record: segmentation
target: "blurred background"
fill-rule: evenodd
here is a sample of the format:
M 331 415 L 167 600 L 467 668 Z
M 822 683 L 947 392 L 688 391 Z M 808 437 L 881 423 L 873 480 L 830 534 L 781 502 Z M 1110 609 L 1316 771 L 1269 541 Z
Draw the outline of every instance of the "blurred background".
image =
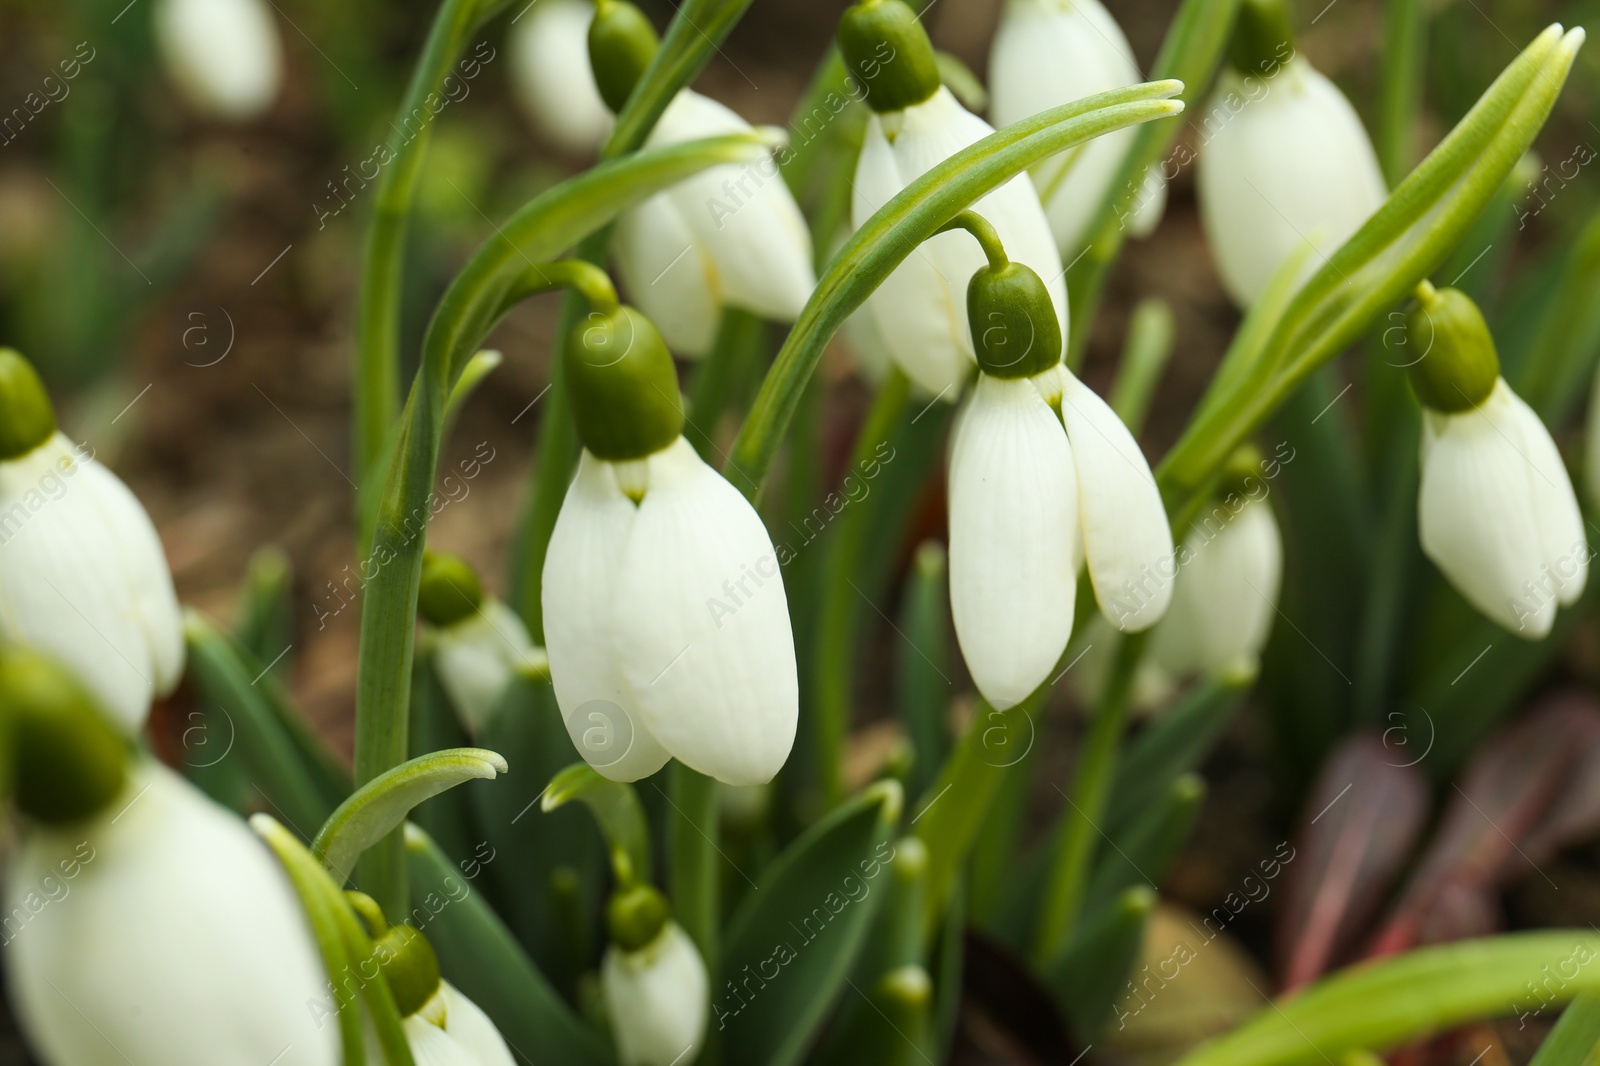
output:
M 152 0 L 5 0 L 0 6 L 0 340 L 34 359 L 58 397 L 60 425 L 126 478 L 156 520 L 183 602 L 226 620 L 253 554 L 276 544 L 292 561 L 297 612 L 284 668 L 299 703 L 345 756 L 351 748 L 358 615 L 350 589 L 353 480 L 349 430 L 354 291 L 371 186 L 349 177 L 383 139 L 435 8 L 423 0 L 272 0 L 285 66 L 280 92 L 262 116 L 240 124 L 208 119 L 188 107 L 159 62 Z M 428 313 L 454 270 L 522 202 L 590 161 L 544 141 L 515 105 L 505 17 L 486 30 L 481 69 L 435 125 L 408 255 L 405 353 L 412 360 Z M 490 339 L 506 359 L 468 404 L 440 458 L 445 466 L 476 457 L 480 470 L 433 520 L 430 543 L 469 557 L 498 588 L 543 406 L 556 299 L 549 296 L 520 306 Z M 1190 167 L 1177 176 L 1160 229 L 1123 252 L 1091 341 L 1085 378 L 1104 389 L 1136 301 L 1161 296 L 1175 313 L 1177 345 L 1142 442 L 1154 461 L 1173 440 L 1238 323 L 1201 237 Z M 1501 198 L 1494 240 L 1460 283 L 1510 316 L 1539 298 L 1541 266 L 1567 249 L 1600 202 L 1592 164 L 1600 137 L 1600 50 L 1590 44 L 1520 177 L 1529 183 Z M 1194 835 L 1164 896 L 1204 912 L 1222 900 L 1254 862 L 1287 837 L 1311 777 L 1336 736 L 1284 748 L 1259 715 L 1244 714 L 1205 768 L 1210 792 Z M 1600 1 L 1451 0 L 1433 5 L 1419 159 L 1545 23 L 1600 26 Z M 783 126 L 831 37 L 844 0 L 757 0 L 694 86 L 756 122 Z M 1309 0 L 1297 8 L 1302 48 L 1370 117 L 1384 30 L 1382 3 L 1366 0 Z M 1600 918 L 1600 866 L 1588 845 L 1566 856 L 1564 877 L 1515 879 L 1507 911 L 1511 924 L 1589 923 Z M 935 0 L 924 16 L 935 43 L 982 76 L 1001 0 Z M 842 350 L 829 352 L 823 445 L 840 461 L 869 396 Z M 1533 690 L 1600 680 L 1594 619 L 1580 624 Z M 1146 69 L 1177 5 L 1173 0 L 1109 0 Z M 987 1032 L 980 1021 L 966 1028 L 968 1061 L 1032 1061 L 1000 1024 Z M 1241 914 L 1229 931 L 1264 959 L 1276 900 Z M 1044 781 L 1067 773 L 1070 729 L 1043 751 L 1040 809 L 1060 806 Z M 181 752 L 191 693 L 179 692 L 155 727 Z M 931 486 L 905 551 L 941 529 L 943 502 Z M 874 671 L 866 672 L 860 746 L 873 745 Z M 670 1 L 639 3 L 663 27 L 674 12 Z M 889 648 L 890 625 L 868 615 L 871 639 Z M 0 1062 L 29 1061 L 8 1037 Z M 1315 549 L 1290 533 L 1290 555 Z M 1514 1021 L 1501 1042 L 1516 1047 Z

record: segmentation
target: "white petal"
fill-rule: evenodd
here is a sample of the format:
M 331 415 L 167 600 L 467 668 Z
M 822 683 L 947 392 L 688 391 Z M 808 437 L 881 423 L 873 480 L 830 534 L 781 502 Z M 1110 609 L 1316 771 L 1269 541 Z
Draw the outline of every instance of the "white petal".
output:
M 502 1036 L 484 1011 L 447 981 L 442 981 L 440 991 L 445 1000 L 446 1014 L 445 1032 L 471 1054 L 477 1066 L 516 1066 L 516 1062 Z
M 654 942 L 636 952 L 625 952 L 610 946 L 602 963 L 601 988 L 617 1041 L 620 1066 L 666 1066 L 695 1061 L 695 1050 L 703 1044 L 708 1010 L 708 978 L 705 965 L 692 941 L 674 922 L 668 921 Z
M 508 30 L 510 74 L 515 99 L 540 134 L 570 155 L 583 156 L 597 152 L 613 125 L 612 116 L 599 94 L 589 62 L 587 35 L 595 11 L 590 0 L 540 0 L 530 5 Z
M 971 276 L 986 260 L 970 234 L 948 232 L 921 244 L 865 302 L 896 363 L 925 391 L 955 399 L 974 363 L 965 303 L 966 286 Z M 899 112 L 870 116 L 854 184 L 852 218 L 857 228 L 907 184 L 947 158 L 994 131 L 987 123 L 967 111 L 942 87 L 929 100 Z M 993 224 L 1011 259 L 1031 266 L 1045 280 L 1065 335 L 1066 297 L 1061 261 L 1034 188 L 1021 174 L 973 204 L 973 209 Z
M 672 350 L 685 357 L 703 356 L 710 348 L 716 335 L 724 296 L 719 275 L 707 249 L 700 245 L 673 199 L 663 192 L 619 217 L 614 231 L 613 248 L 619 275 L 632 302 L 653 321 Z
M 637 516 L 635 506 L 617 487 L 609 465 L 584 451 L 552 533 L 543 573 L 542 601 L 552 685 L 567 728 L 578 753 L 611 780 L 633 781 L 655 772 L 668 760 L 667 753 L 646 728 L 624 684 L 611 639 L 611 604 L 624 546 Z
M 716 288 L 726 303 L 775 321 L 793 322 L 815 288 L 810 232 L 771 155 L 756 163 L 712 167 L 673 187 L 668 193 L 701 248 L 705 250 L 716 270 Z M 651 146 L 750 131 L 752 126 L 722 104 L 687 89 L 677 95 L 648 140 Z
M 1219 502 L 1212 511 L 1198 518 L 1185 538 L 1170 609 L 1152 634 L 1149 657 L 1171 674 L 1180 677 L 1191 673 L 1214 674 L 1240 667 L 1250 667 L 1257 661 L 1275 620 L 1282 573 L 1282 542 L 1270 504 L 1239 498 L 1231 505 Z
M 1228 294 L 1241 306 L 1248 306 L 1266 285 L 1286 255 L 1308 243 L 1317 251 L 1307 257 L 1307 274 L 1317 269 L 1383 202 L 1386 190 L 1371 142 L 1348 100 L 1303 58 L 1297 57 L 1270 79 L 1242 79 L 1234 72 L 1225 73 L 1205 119 L 1208 134 L 1198 166 L 1197 189 L 1206 233 Z
M 537 653 L 519 616 L 500 600 L 486 599 L 479 611 L 455 624 L 435 631 L 434 664 L 443 687 L 469 736 L 479 736 L 488 724 L 516 670 L 535 661 Z
M 463 1046 L 449 1034 L 416 1013 L 404 1020 L 402 1024 L 416 1066 L 478 1066 L 476 1058 Z M 376 1037 L 369 1037 L 368 1060 L 376 1066 L 384 1061 L 376 1044 Z
M 149 762 L 137 769 L 124 796 L 88 823 L 58 830 L 33 829 L 17 852 L 7 878 L 7 979 L 24 1033 L 45 1061 L 63 1066 L 193 1066 L 277 1061 L 282 1066 L 333 1066 L 339 1059 L 328 982 L 298 902 L 275 858 L 241 821 L 164 768 Z
M 1559 602 L 1546 583 L 1552 542 L 1540 526 L 1549 508 L 1545 490 L 1535 490 L 1532 482 L 1540 477 L 1527 448 L 1524 429 L 1514 396 L 1501 381 L 1487 400 L 1476 409 L 1450 416 L 1424 411 L 1424 441 L 1419 499 L 1419 536 L 1424 551 L 1468 601 L 1497 624 L 1527 639 L 1540 639 L 1549 632 Z
M 281 42 L 271 13 L 263 0 L 161 0 L 154 13 L 155 36 L 170 77 L 192 106 L 210 116 L 233 121 L 247 121 L 266 111 L 276 96 L 281 75 Z
M 649 487 L 629 533 L 612 598 L 614 644 L 624 678 L 645 726 L 676 759 L 727 784 L 756 784 L 773 778 L 792 748 L 798 713 L 798 687 L 794 648 L 783 581 L 774 547 L 759 517 L 747 500 L 680 439 L 649 459 Z
M 1590 555 L 1582 515 L 1566 468 L 1550 434 L 1536 413 L 1500 379 L 1494 388 L 1507 413 L 1505 432 L 1520 438 L 1520 450 L 1529 465 L 1528 483 L 1532 496 L 1532 512 L 1541 537 L 1547 576 L 1538 586 L 1554 595 L 1560 604 L 1569 606 L 1579 600 L 1586 583 Z
M 1124 632 L 1138 632 L 1154 624 L 1166 610 L 1171 598 L 1175 562 L 1171 532 L 1155 480 L 1134 437 L 1105 401 L 1069 372 L 1063 371 L 1062 412 L 1078 477 L 1085 554 L 1097 601 L 1108 620 Z
M 183 648 L 179 610 L 161 547 L 150 520 L 131 493 L 114 475 L 91 459 L 76 457 L 69 442 L 59 434 L 30 454 L 0 465 L 0 634 L 47 652 L 69 667 L 95 694 L 108 714 L 130 735 L 141 729 L 153 696 L 164 695 L 174 687 L 182 672 Z
M 1098 0 L 1009 0 L 990 51 L 991 112 L 997 124 L 1002 127 L 1057 106 L 1142 80 L 1127 39 L 1113 17 Z M 1069 260 L 1081 252 L 1087 226 L 1114 179 L 1122 155 L 1134 132 L 1131 128 L 1112 132 L 1050 159 L 1034 168 L 1032 176 L 1045 206 L 1056 241 Z
M 1012 708 L 1046 680 L 1059 659 L 1072 631 L 1076 583 L 1073 544 L 1077 527 L 1077 487 L 1068 441 L 1053 411 L 1027 380 L 1006 381 L 980 374 L 949 469 L 949 578 L 952 614 L 963 657 L 979 691 L 999 710 Z

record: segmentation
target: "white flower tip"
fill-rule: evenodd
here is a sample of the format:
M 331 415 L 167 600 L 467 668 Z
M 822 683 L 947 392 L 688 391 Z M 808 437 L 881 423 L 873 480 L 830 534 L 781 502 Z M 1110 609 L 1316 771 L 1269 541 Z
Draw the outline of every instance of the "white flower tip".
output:
M 787 146 L 790 139 L 788 131 L 782 127 L 770 125 L 755 126 L 751 129 L 755 137 L 769 148 L 781 148 Z
M 270 815 L 264 812 L 258 812 L 251 815 L 248 820 L 249 827 L 259 836 L 266 836 L 279 827 L 279 823 Z
M 1185 87 L 1184 82 L 1178 79 L 1165 79 L 1150 83 L 1159 89 L 1162 95 L 1169 97 L 1176 97 L 1184 91 Z M 1182 110 L 1183 102 L 1177 99 L 1178 110 Z
M 508 765 L 504 757 L 496 752 L 485 749 L 478 749 L 477 755 L 482 761 L 484 772 L 481 776 L 485 779 L 493 779 L 499 774 L 504 774 L 509 772 Z
M 866 793 L 874 801 L 881 805 L 880 816 L 886 825 L 898 825 L 904 804 L 904 791 L 899 781 L 891 778 L 886 778 L 873 783 L 866 789 Z
M 1576 53 L 1586 39 L 1586 31 L 1580 25 L 1567 32 L 1562 39 L 1561 48 L 1566 55 L 1570 56 Z

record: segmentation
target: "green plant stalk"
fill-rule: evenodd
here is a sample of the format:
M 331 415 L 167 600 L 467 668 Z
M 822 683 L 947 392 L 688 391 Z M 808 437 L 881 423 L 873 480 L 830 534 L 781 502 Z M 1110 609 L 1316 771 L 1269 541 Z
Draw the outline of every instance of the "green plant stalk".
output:
M 1124 221 L 1141 189 L 1147 168 L 1161 164 L 1180 130 L 1177 124 L 1148 124 L 1132 137 L 1090 226 L 1084 248 L 1070 250 L 1079 257 L 1068 269 L 1067 284 L 1071 319 L 1066 358 L 1069 367 L 1075 370 L 1081 366 L 1098 303 L 1107 277 L 1127 235 Z M 1239 0 L 1185 0 L 1172 21 L 1151 71 L 1152 80 L 1167 78 L 1179 80 L 1184 86 L 1179 95 L 1186 105 L 1193 105 L 1207 88 L 1226 48 Z
M 1170 99 L 1182 86 L 1171 81 L 1136 85 L 1089 97 L 1039 114 L 1005 128 L 962 150 L 910 183 L 856 231 L 824 271 L 764 381 L 734 445 L 729 466 L 738 475 L 729 479 L 753 496 L 768 471 L 827 341 L 884 277 L 959 212 L 1042 158 L 1118 128 L 1180 113 L 1182 105 Z
M 1108 402 L 1125 425 L 1136 435 L 1141 429 L 1173 348 L 1175 325 L 1170 307 L 1157 297 L 1140 301 L 1133 311 L 1117 375 Z
M 844 741 L 849 729 L 858 625 L 862 595 L 855 581 L 875 510 L 864 499 L 845 508 L 836 521 L 824 569 L 822 596 L 814 631 L 813 708 L 810 720 L 815 767 L 824 810 L 832 808 L 842 796 L 841 773 Z M 890 373 L 861 426 L 846 469 L 848 475 L 870 459 L 881 443 L 887 441 L 907 408 L 910 391 L 909 379 L 897 368 Z
M 373 493 L 381 483 L 385 448 L 399 411 L 400 308 L 405 265 L 405 248 L 409 219 L 432 132 L 432 112 L 427 106 L 428 96 L 438 93 L 471 33 L 502 7 L 507 0 L 444 0 L 438 11 L 396 117 L 397 132 L 418 111 L 430 117 L 408 140 L 398 140 L 389 146 L 393 156 L 378 182 L 364 247 L 357 309 L 354 414 L 354 456 L 358 486 Z M 364 525 L 358 544 L 371 542 Z
M 667 881 L 677 922 L 695 943 L 710 972 L 716 972 L 720 910 L 720 891 L 717 840 L 720 835 L 717 781 L 674 760 L 669 770 L 669 795 L 671 810 L 666 815 L 665 847 L 667 856 Z
M 740 135 L 676 145 L 602 164 L 533 199 L 481 246 L 441 298 L 425 337 L 422 358 L 388 471 L 373 538 L 373 553 L 378 565 L 365 590 L 358 666 L 355 780 L 361 786 L 405 760 L 409 731 L 408 704 L 415 642 L 413 632 L 427 519 L 430 514 L 446 402 L 464 365 L 492 326 L 515 279 L 527 266 L 552 258 L 642 200 L 711 164 L 748 161 L 766 150 L 760 139 Z M 399 913 L 407 907 L 403 840 L 395 832 L 364 856 L 359 883 L 388 911 Z
M 1146 632 L 1124 636 L 1117 647 L 1115 659 L 1075 767 L 1072 792 L 1057 831 L 1059 838 L 1034 941 L 1033 962 L 1043 970 L 1067 947 L 1073 937 L 1086 893 L 1089 874 L 1101 823 L 1115 773 L 1129 710 L 1135 673 L 1149 636 Z
M 691 441 L 703 459 L 713 463 L 721 457 L 716 439 L 717 429 L 735 386 L 746 366 L 758 357 L 766 338 L 766 323 L 755 314 L 727 306 L 723 311 L 716 339 L 712 348 L 696 367 L 689 392 L 685 426 L 693 435 Z
M 1192 516 L 1225 458 L 1255 430 L 1309 374 L 1366 333 L 1384 310 L 1407 298 L 1418 282 L 1438 266 L 1499 187 L 1547 118 L 1580 42 L 1562 38 L 1553 27 L 1539 36 L 1496 80 L 1470 112 L 1385 203 L 1296 293 L 1274 328 L 1252 370 L 1204 397 L 1198 414 L 1156 473 L 1171 514 Z
M 1518 933 L 1429 947 L 1347 968 L 1265 1008 L 1244 1025 L 1189 1052 L 1176 1066 L 1319 1066 L 1357 1048 L 1381 1051 L 1478 1019 L 1555 1006 L 1580 995 L 1600 992 L 1600 966 L 1593 965 L 1600 950 L 1600 939 L 1587 929 Z M 1549 992 L 1537 1000 L 1528 991 L 1536 986 Z
M 1381 68 L 1375 146 L 1385 179 L 1390 188 L 1396 187 L 1412 167 L 1414 160 L 1417 117 L 1421 102 L 1427 45 L 1427 13 L 1423 0 L 1391 0 L 1385 5 L 1384 46 Z

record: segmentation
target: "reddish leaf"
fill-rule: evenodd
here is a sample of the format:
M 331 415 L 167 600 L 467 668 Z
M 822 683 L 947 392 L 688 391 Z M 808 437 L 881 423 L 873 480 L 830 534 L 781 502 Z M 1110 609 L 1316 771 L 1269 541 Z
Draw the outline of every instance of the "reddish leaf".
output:
M 1429 804 L 1423 774 L 1373 734 L 1361 734 L 1348 739 L 1329 759 L 1305 806 L 1304 820 L 1296 836 L 1297 852 L 1286 882 L 1286 902 L 1279 912 L 1280 973 L 1286 991 L 1318 977 L 1332 964 L 1341 945 L 1348 944 L 1377 907 L 1415 847 Z

